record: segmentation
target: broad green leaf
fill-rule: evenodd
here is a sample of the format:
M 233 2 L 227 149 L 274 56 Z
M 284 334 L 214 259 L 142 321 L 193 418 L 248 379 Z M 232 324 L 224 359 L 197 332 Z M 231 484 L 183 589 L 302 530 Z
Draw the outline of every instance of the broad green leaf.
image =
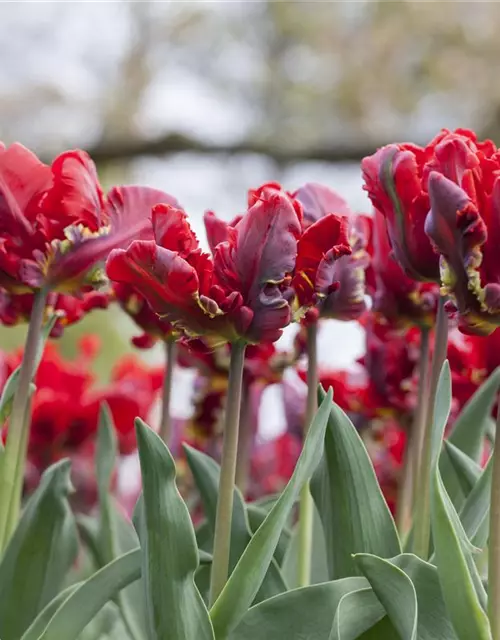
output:
M 211 615 L 217 640 L 223 640 L 243 617 L 253 601 L 262 583 L 270 565 L 283 528 L 303 485 L 308 481 L 316 466 L 323 451 L 326 426 L 332 401 L 332 390 L 325 394 L 323 392 L 323 399 L 309 430 L 300 457 L 290 480 L 266 518 L 254 535 L 242 555 L 237 565 L 211 610 Z
M 116 559 L 98 571 L 76 589 L 63 603 L 57 610 L 38 640 L 76 640 L 86 626 L 110 600 L 114 599 L 119 591 L 139 578 L 141 574 L 141 552 L 139 548 Z
M 184 444 L 186 458 L 202 500 L 205 514 L 213 537 L 215 530 L 216 512 L 220 471 L 220 467 L 214 460 L 204 453 Z M 251 539 L 252 535 L 243 498 L 239 489 L 235 486 L 233 500 L 233 514 L 231 524 L 231 540 L 229 564 L 229 575 L 230 575 Z M 272 560 L 268 572 L 256 597 L 256 602 L 263 600 L 288 590 L 276 562 Z
M 385 609 L 394 627 L 399 634 L 402 640 L 417 640 L 418 608 L 416 591 L 412 582 L 405 572 L 389 561 L 369 554 L 357 554 L 354 559 L 370 584 L 377 597 Z
M 103 566 L 124 553 L 137 547 L 139 543 L 132 525 L 125 520 L 118 510 L 110 493 L 113 473 L 115 467 L 117 452 L 117 445 L 115 429 L 111 413 L 107 405 L 102 405 L 101 409 L 97 439 L 96 468 L 99 505 L 98 536 L 97 543 L 101 562 L 99 566 Z M 147 635 L 147 620 L 143 586 L 138 580 L 118 593 L 116 603 L 128 634 L 132 640 L 143 640 Z
M 436 567 L 412 554 L 403 554 L 389 561 L 401 569 L 411 580 L 415 589 L 418 603 L 418 631 L 417 636 L 419 640 L 453 640 L 457 638 L 447 612 Z
M 456 421 L 448 438 L 450 442 L 478 463 L 481 454 L 485 436 L 493 406 L 500 384 L 500 366 L 488 378 L 465 405 Z
M 311 571 L 310 583 L 313 584 L 328 582 L 328 566 L 325 539 L 321 521 L 319 514 L 313 503 L 313 529 Z M 282 571 L 286 581 L 290 588 L 298 587 L 298 562 L 299 544 L 298 527 L 296 526 L 293 531 L 283 562 Z
M 324 454 L 311 482 L 311 491 L 322 520 L 327 550 L 329 574 L 330 580 L 359 574 L 352 557 L 353 553 L 372 553 L 381 557 L 392 557 L 401 553 L 400 544 L 394 522 L 378 484 L 373 467 L 362 440 L 346 414 L 335 403 L 331 409 L 326 433 Z
M 236 628 L 229 634 L 229 640 L 255 640 L 259 637 L 277 640 L 292 640 L 300 638 L 309 638 L 316 640 L 329 640 L 334 615 L 341 598 L 350 592 L 368 588 L 368 582 L 362 577 L 353 577 L 293 590 L 279 595 L 250 608 Z
M 486 546 L 488 535 L 489 513 L 491 494 L 491 486 L 493 466 L 493 457 L 492 455 L 477 482 L 469 494 L 460 512 L 460 519 L 465 532 L 468 537 L 476 547 L 482 548 Z
M 142 574 L 145 584 L 148 613 L 150 640 L 186 640 L 192 638 L 198 640 L 213 640 L 214 636 L 208 612 L 194 580 L 199 561 L 195 535 L 189 512 L 177 489 L 175 482 L 176 473 L 174 460 L 163 441 L 140 419 L 135 419 L 143 488 L 140 536 L 142 552 Z
M 5 551 L 0 566 L 0 637 L 4 640 L 18 640 L 36 616 L 58 593 L 65 578 L 77 555 L 77 534 L 75 521 L 68 503 L 68 495 L 71 489 L 69 477 L 70 465 L 69 460 L 63 460 L 52 466 L 44 473 L 38 488 L 28 501 L 21 519 Z
M 460 640 L 490 640 L 491 636 L 487 617 L 483 608 L 486 598 L 472 555 L 473 549 L 465 533 L 452 503 L 447 494 L 441 479 L 438 465 L 435 465 L 432 481 L 431 496 L 432 528 L 436 563 L 445 602 L 456 633 Z
M 467 497 L 481 474 L 481 467 L 471 458 L 448 440 L 444 440 L 444 448 L 443 452 L 445 452 L 452 465 L 464 496 Z
M 335 612 L 333 623 L 329 640 L 355 640 L 385 617 L 385 611 L 372 589 L 368 587 L 347 594 L 342 597 Z M 385 635 L 383 640 L 396 640 L 397 636 L 391 635 Z
M 62 591 L 52 600 L 45 607 L 37 616 L 22 636 L 21 640 L 38 640 L 40 636 L 45 629 L 51 619 L 59 608 L 78 587 L 81 586 L 81 583 L 77 583 L 68 587 Z

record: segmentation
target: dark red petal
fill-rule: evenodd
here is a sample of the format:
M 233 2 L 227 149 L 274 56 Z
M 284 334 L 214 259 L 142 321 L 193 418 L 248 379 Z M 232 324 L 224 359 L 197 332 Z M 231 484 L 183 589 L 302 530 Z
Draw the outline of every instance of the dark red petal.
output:
M 204 221 L 208 242 L 213 255 L 218 244 L 229 240 L 229 233 L 230 225 L 225 221 L 218 218 L 214 212 L 210 211 L 206 211 L 204 215 Z
M 81 224 L 93 231 L 97 231 L 103 222 L 104 200 L 102 190 L 99 183 L 96 168 L 90 157 L 86 152 L 79 150 L 63 152 L 52 162 L 53 185 L 47 192 L 40 206 L 44 217 L 63 222 L 62 228 L 71 224 Z
M 0 234 L 32 234 L 32 226 L 40 197 L 52 185 L 52 173 L 50 167 L 40 162 L 34 154 L 20 144 L 16 143 L 6 148 L 0 144 Z
M 181 256 L 185 257 L 190 253 L 198 249 L 198 241 L 189 224 L 185 211 L 170 205 L 159 204 L 153 207 L 152 216 L 155 241 L 159 245 L 172 251 L 178 252 Z
M 157 314 L 167 314 L 176 310 L 188 309 L 196 305 L 193 296 L 199 292 L 199 282 L 195 269 L 176 253 L 158 246 L 152 241 L 134 241 L 127 250 L 114 250 L 109 257 L 107 263 L 107 274 L 111 280 L 128 284 L 136 288 L 144 297 Z
M 351 215 L 351 211 L 345 200 L 333 190 L 323 185 L 314 183 L 307 183 L 292 194 L 302 205 L 304 220 L 304 224 L 310 225 L 327 214 L 332 213 L 348 216 Z
M 321 285 L 323 293 L 328 289 L 333 280 L 327 284 L 325 280 L 334 262 L 343 255 L 348 255 L 351 251 L 348 238 L 348 219 L 334 214 L 329 214 L 311 225 L 302 235 L 298 243 L 298 251 L 295 269 L 295 273 L 292 283 L 297 295 L 300 306 L 307 306 L 313 304 L 315 300 L 315 295 L 318 291 L 317 275 L 320 264 L 326 259 L 331 267 L 327 268 L 327 263 L 323 262 L 321 277 Z

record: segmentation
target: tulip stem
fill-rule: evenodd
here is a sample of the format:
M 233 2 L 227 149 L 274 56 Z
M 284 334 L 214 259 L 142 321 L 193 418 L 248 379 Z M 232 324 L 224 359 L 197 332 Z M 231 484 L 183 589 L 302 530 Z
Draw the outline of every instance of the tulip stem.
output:
M 298 559 L 298 586 L 301 587 L 310 585 L 311 573 L 312 539 L 313 533 L 313 503 L 308 482 L 301 489 L 299 508 L 298 535 L 299 544 Z M 305 440 L 307 432 L 317 410 L 318 367 L 317 356 L 317 322 L 313 322 L 307 326 L 306 333 L 308 362 L 307 379 L 307 400 L 303 431 Z
M 175 341 L 168 339 L 165 343 L 165 357 L 166 361 L 162 395 L 161 420 L 160 424 L 159 435 L 168 447 L 171 439 L 171 399 L 173 375 L 173 371 L 177 357 L 177 345 Z
M 429 336 L 430 330 L 422 327 L 421 332 L 420 350 L 418 366 L 418 392 L 417 403 L 405 452 L 403 474 L 397 506 L 397 515 L 398 529 L 403 538 L 410 529 L 414 502 L 416 493 L 416 488 L 419 484 L 420 461 L 426 424 L 429 386 L 428 382 L 429 372 L 429 349 L 430 343 Z
M 20 366 L 18 384 L 14 395 L 5 448 L 2 458 L 0 485 L 0 553 L 6 546 L 11 534 L 16 527 L 20 511 L 30 426 L 30 404 L 29 399 L 31 381 L 36 371 L 37 355 L 43 322 L 47 295 L 47 290 L 41 289 L 35 295 L 29 323 L 23 358 Z
M 414 513 L 414 531 L 413 552 L 424 560 L 428 560 L 430 536 L 430 496 L 432 452 L 432 437 L 434 414 L 434 407 L 439 379 L 447 351 L 448 331 L 448 320 L 444 306 L 446 301 L 444 297 L 439 297 L 436 325 L 434 353 L 433 354 L 427 406 L 427 413 L 421 453 L 419 457 L 418 467 L 418 484 L 416 488 L 416 499 Z
M 500 409 L 497 413 L 496 429 L 493 454 L 493 467 L 491 487 L 490 518 L 490 524 L 488 548 L 488 612 L 492 637 L 492 640 L 500 640 Z
M 251 414 L 252 409 L 250 395 L 250 390 L 246 384 L 242 390 L 241 405 L 241 411 L 236 469 L 236 484 L 245 497 L 246 494 L 249 476 L 250 458 L 250 453 L 252 445 L 253 431 L 252 417 Z
M 230 542 L 237 457 L 242 383 L 245 350 L 246 344 L 239 342 L 232 344 L 224 428 L 221 467 L 217 505 L 210 589 L 210 605 L 213 605 L 226 583 L 229 571 Z

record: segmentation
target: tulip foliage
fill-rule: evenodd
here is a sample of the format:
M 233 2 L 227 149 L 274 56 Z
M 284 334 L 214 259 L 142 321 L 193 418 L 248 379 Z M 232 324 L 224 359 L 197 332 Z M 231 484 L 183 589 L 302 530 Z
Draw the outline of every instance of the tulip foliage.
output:
M 490 141 L 480 142 L 470 130 L 443 131 L 424 149 L 411 144 L 390 144 L 362 162 L 365 187 L 375 210 L 355 216 L 337 192 L 311 182 L 290 193 L 273 181 L 249 191 L 245 210 L 228 222 L 209 211 L 204 215 L 209 251 L 203 250 L 180 203 L 171 195 L 143 186 L 116 186 L 104 195 L 92 160 L 82 151 L 64 152 L 48 167 L 20 144 L 0 148 L 0 321 L 6 326 L 28 323 L 25 348 L 0 357 L 0 640 L 250 640 L 254 638 L 333 640 L 500 640 L 500 438 L 496 438 L 500 381 L 499 304 L 493 247 L 500 204 L 500 153 Z M 116 361 L 109 381 L 100 383 L 92 367 L 101 346 L 97 336 L 85 336 L 73 361 L 63 357 L 56 338 L 87 314 L 113 305 L 120 307 L 140 330 L 131 343 L 139 350 L 164 345 L 165 366 L 151 367 L 134 354 Z M 331 320 L 357 322 L 365 336 L 365 354 L 347 370 L 326 366 L 317 341 Z M 271 439 L 259 421 L 264 393 L 271 387 L 282 390 L 285 428 Z M 195 371 L 190 417 L 176 416 L 172 404 L 179 367 Z M 296 327 L 292 346 L 286 351 L 275 344 L 289 326 Z M 133 460 L 140 469 L 140 482 L 131 481 Z

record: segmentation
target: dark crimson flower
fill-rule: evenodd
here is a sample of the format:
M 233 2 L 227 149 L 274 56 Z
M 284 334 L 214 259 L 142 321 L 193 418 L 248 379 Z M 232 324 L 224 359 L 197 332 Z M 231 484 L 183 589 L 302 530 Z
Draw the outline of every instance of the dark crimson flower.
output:
M 134 420 L 136 416 L 147 419 L 162 383 L 162 370 L 149 368 L 135 359 L 128 357 L 118 361 L 113 371 L 110 384 L 100 388 L 96 384 L 96 379 L 92 369 L 93 361 L 100 348 L 98 339 L 94 336 L 88 336 L 81 341 L 79 354 L 75 361 L 64 360 L 54 342 L 47 345 L 35 379 L 37 389 L 34 397 L 28 454 L 31 465 L 40 472 L 53 462 L 67 455 L 78 454 L 84 447 L 91 446 L 97 430 L 100 405 L 104 402 L 108 403 L 115 423 L 120 451 L 126 454 L 135 449 Z M 4 369 L 4 382 L 22 360 L 22 350 L 5 356 Z
M 419 353 L 420 332 L 417 328 L 412 328 L 406 331 L 398 330 L 390 325 L 377 323 L 373 317 L 366 327 L 366 354 L 358 361 L 364 366 L 368 380 L 368 386 L 364 395 L 361 400 L 364 405 L 364 413 L 369 416 L 392 415 L 396 416 L 401 420 L 410 416 L 414 409 L 417 389 L 415 376 Z
M 131 341 L 137 348 L 146 349 L 151 347 L 159 340 L 165 341 L 175 339 L 178 334 L 169 322 L 159 317 L 153 310 L 145 298 L 135 289 L 132 286 L 120 283 L 114 283 L 113 288 L 114 297 L 119 303 L 121 307 L 133 320 L 137 326 L 143 330 L 142 334 L 138 336 L 134 336 Z
M 431 328 L 434 324 L 438 298 L 440 294 L 438 285 L 434 283 L 416 281 L 405 274 L 399 264 L 392 255 L 384 217 L 379 211 L 375 209 L 373 221 L 373 240 L 371 260 L 368 275 L 373 302 L 372 311 L 379 316 L 380 323 L 386 321 L 393 326 L 402 328 L 412 326 L 418 326 L 422 328 Z
M 458 130 L 453 133 L 445 131 L 438 138 L 435 155 L 427 165 L 428 185 L 431 207 L 426 223 L 426 231 L 440 255 L 441 279 L 443 293 L 450 296 L 451 300 L 448 310 L 458 315 L 459 329 L 465 333 L 488 335 L 500 325 L 500 273 L 497 267 L 497 247 L 500 240 L 500 153 L 491 141 L 479 142 L 471 131 Z
M 400 484 L 402 477 L 403 465 L 407 439 L 407 432 L 393 418 L 377 419 L 373 424 L 371 429 L 364 432 L 366 446 L 371 457 L 380 486 L 391 512 L 395 515 Z
M 300 234 L 300 222 L 296 209 L 286 195 L 269 189 L 247 212 L 235 226 L 230 228 L 227 240 L 217 244 L 213 257 L 201 251 L 196 238 L 189 226 L 184 212 L 171 206 L 159 205 L 153 208 L 152 218 L 155 241 L 134 241 L 127 250 L 114 250 L 108 259 L 107 270 L 111 280 L 131 285 L 141 292 L 154 310 L 190 338 L 204 336 L 220 342 L 244 340 L 250 343 L 272 342 L 279 338 L 283 329 L 290 321 L 291 314 L 289 302 L 291 298 L 290 275 L 293 271 L 297 252 L 297 240 Z
M 46 311 L 47 318 L 54 314 L 56 315 L 56 320 L 49 337 L 55 338 L 60 337 L 66 327 L 74 324 L 82 319 L 90 312 L 95 309 L 106 309 L 109 304 L 110 298 L 108 293 L 103 291 L 90 291 L 76 296 L 52 292 L 48 297 Z M 0 322 L 7 326 L 11 326 L 30 321 L 34 298 L 34 294 L 16 294 L 0 289 Z
M 425 222 L 430 206 L 424 175 L 424 166 L 427 160 L 431 158 L 434 150 L 434 141 L 424 149 L 412 144 L 392 144 L 379 149 L 374 155 L 364 158 L 361 164 L 365 183 L 365 188 L 375 208 L 382 213 L 386 221 L 390 242 L 395 258 L 408 276 L 414 279 L 424 281 L 439 282 L 439 258 L 433 249 L 424 229 Z
M 98 405 L 105 403 L 109 406 L 115 426 L 118 439 L 119 449 L 122 454 L 132 453 L 136 448 L 134 421 L 136 417 L 147 420 L 163 382 L 163 367 L 149 367 L 134 356 L 124 356 L 117 362 L 112 371 L 110 383 L 102 388 L 93 389 L 90 395 L 91 400 Z
M 12 293 L 30 293 L 44 287 L 66 293 L 78 292 L 85 286 L 99 284 L 103 277 L 96 264 L 105 259 L 112 248 L 128 245 L 131 240 L 142 235 L 151 236 L 149 216 L 152 203 L 172 202 L 172 198 L 155 190 L 138 187 L 116 187 L 106 199 L 99 184 L 94 164 L 86 153 L 78 150 L 65 152 L 58 156 L 50 166 L 44 164 L 26 148 L 16 143 L 7 148 L 0 144 L 0 286 Z

